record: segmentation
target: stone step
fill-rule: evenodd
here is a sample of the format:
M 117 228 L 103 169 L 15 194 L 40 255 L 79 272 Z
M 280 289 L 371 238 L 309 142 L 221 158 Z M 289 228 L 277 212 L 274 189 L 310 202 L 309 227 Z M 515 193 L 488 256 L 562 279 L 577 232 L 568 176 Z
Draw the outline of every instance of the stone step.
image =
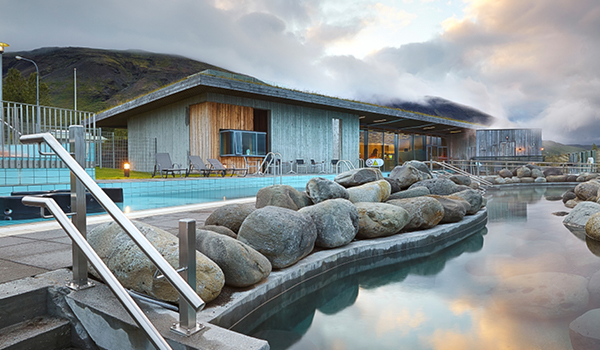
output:
M 48 316 L 37 316 L 25 321 L 0 329 L 0 350 L 36 350 L 40 349 L 49 350 L 62 350 L 71 347 L 71 328 L 70 323 L 66 320 L 61 318 Z
M 47 288 L 39 288 L 39 289 L 16 291 L 14 293 L 10 291 L 0 296 L 0 329 L 6 328 L 30 319 L 47 314 Z

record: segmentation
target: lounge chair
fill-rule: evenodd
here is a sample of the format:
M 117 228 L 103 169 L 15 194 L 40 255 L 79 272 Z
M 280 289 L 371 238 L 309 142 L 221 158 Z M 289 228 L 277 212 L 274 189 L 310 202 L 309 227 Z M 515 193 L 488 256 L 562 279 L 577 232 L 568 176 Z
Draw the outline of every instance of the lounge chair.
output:
M 228 173 L 226 172 L 230 171 L 232 176 L 237 172 L 243 172 L 243 175 L 237 174 L 241 176 L 246 176 L 248 172 L 248 168 L 240 168 L 242 169 L 234 168 L 228 168 L 223 165 L 218 159 L 209 159 L 206 161 L 208 161 L 214 171 L 222 173 L 223 178 Z
M 200 156 L 193 155 L 189 155 L 188 158 L 189 162 L 189 166 L 186 172 L 186 176 L 187 178 L 192 171 L 197 171 L 203 176 L 208 176 L 215 171 L 212 169 L 207 168 L 205 164 Z
M 183 173 L 186 169 L 181 167 L 181 165 L 172 162 L 169 153 L 156 153 L 155 156 L 156 162 L 152 176 L 153 178 L 157 173 L 160 173 L 162 179 L 164 173 L 166 178 L 170 172 L 174 178 L 176 172 L 179 173 L 180 177 L 183 177 Z
M 304 172 L 307 173 L 308 173 L 308 163 L 307 165 L 304 161 L 304 159 L 297 159 L 295 160 L 296 168 L 296 173 L 300 174 L 300 168 L 304 168 Z

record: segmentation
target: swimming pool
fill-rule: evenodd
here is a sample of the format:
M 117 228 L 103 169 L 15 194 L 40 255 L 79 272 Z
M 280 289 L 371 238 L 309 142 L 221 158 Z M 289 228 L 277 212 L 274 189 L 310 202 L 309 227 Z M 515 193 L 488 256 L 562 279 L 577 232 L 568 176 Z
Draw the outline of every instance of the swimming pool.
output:
M 567 187 L 532 187 L 490 192 L 488 196 L 488 228 L 428 258 L 381 266 L 377 259 L 344 268 L 360 271 L 349 274 L 339 269 L 303 284 L 269 302 L 232 328 L 237 331 L 268 340 L 273 350 L 324 349 L 572 349 L 569 334 L 569 323 L 589 310 L 600 307 L 598 291 L 589 293 L 587 289 L 588 281 L 600 268 L 600 258 L 592 253 L 585 242 L 562 225 L 563 218 L 551 213 L 567 210 L 561 201 L 546 200 L 563 193 Z

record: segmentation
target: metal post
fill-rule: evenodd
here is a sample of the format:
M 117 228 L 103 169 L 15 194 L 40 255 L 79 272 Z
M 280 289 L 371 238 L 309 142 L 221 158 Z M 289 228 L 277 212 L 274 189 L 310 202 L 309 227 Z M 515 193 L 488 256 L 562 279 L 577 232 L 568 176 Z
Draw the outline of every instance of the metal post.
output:
M 183 219 L 179 221 L 179 262 L 182 278 L 195 290 L 196 288 L 196 221 L 192 219 Z M 197 323 L 197 313 L 180 294 L 179 303 L 179 323 L 175 323 L 171 328 L 172 331 L 185 336 L 191 335 L 205 328 Z
M 86 192 L 83 184 L 71 171 L 71 211 L 75 213 L 72 217 L 72 221 L 74 225 L 84 238 L 86 237 Z M 88 263 L 85 255 L 76 244 L 72 244 L 73 276 L 73 281 L 68 285 L 71 289 L 80 290 L 94 286 L 87 278 L 88 268 Z M 85 146 L 84 127 L 80 125 L 73 125 L 69 127 L 69 139 L 71 152 L 74 154 L 75 161 L 85 169 Z

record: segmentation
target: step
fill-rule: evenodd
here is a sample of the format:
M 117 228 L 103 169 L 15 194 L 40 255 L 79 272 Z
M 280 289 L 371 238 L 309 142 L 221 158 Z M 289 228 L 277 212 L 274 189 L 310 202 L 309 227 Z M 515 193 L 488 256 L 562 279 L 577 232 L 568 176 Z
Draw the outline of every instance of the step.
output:
M 66 320 L 61 318 L 48 316 L 36 316 L 36 317 L 0 330 L 0 350 L 36 350 L 40 349 L 49 350 L 61 350 L 70 347 L 71 343 L 71 328 L 70 323 Z
M 30 319 L 47 314 L 47 287 L 37 289 L 18 291 L 14 293 L 8 293 L 0 296 L 0 329 L 6 328 Z

